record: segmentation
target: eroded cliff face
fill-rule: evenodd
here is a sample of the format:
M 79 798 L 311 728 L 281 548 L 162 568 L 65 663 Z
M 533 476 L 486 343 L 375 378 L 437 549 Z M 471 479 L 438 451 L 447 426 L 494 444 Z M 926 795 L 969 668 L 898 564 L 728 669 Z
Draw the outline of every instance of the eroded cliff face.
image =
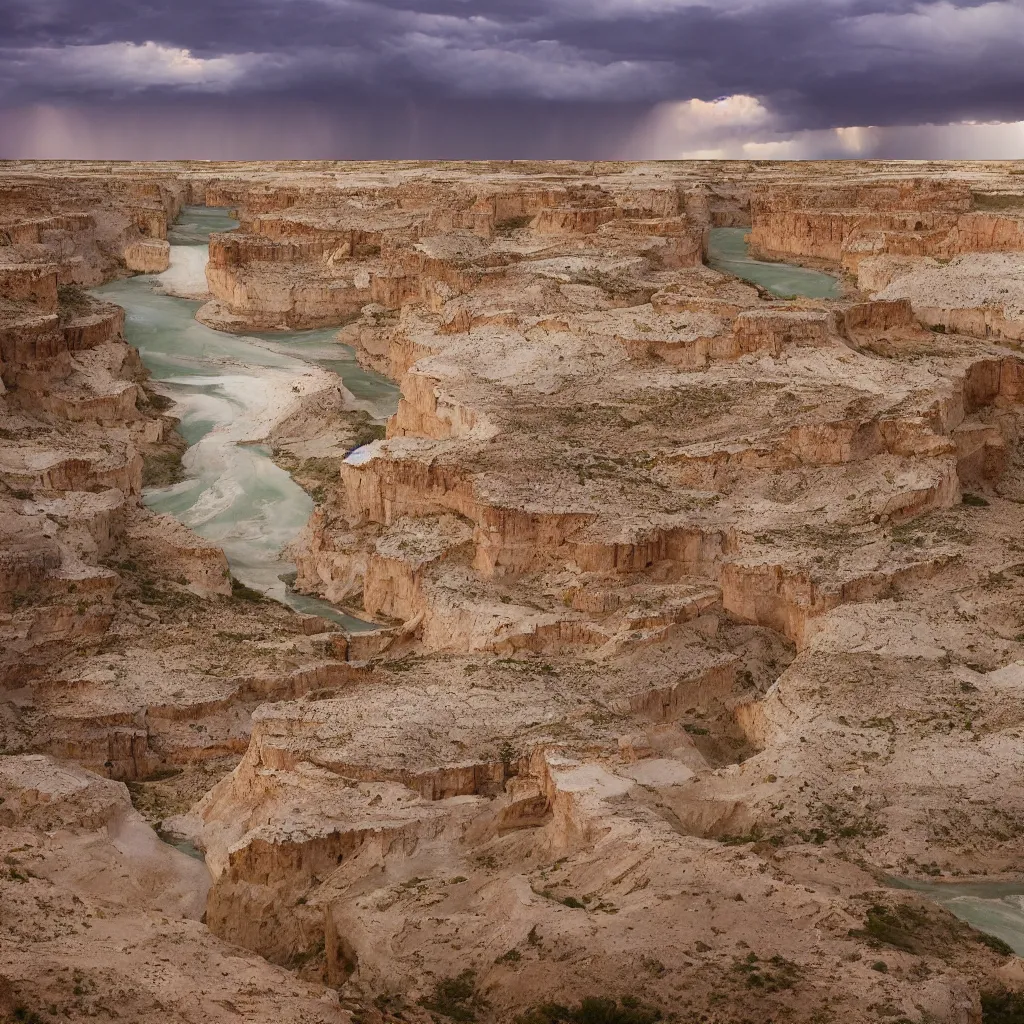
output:
M 372 365 L 400 373 L 402 398 L 386 439 L 367 446 L 341 466 L 337 487 L 308 530 L 299 557 L 301 584 L 340 600 L 362 598 L 366 611 L 415 623 L 420 641 L 447 650 L 558 650 L 565 644 L 614 648 L 635 632 L 634 617 L 620 615 L 621 601 L 587 612 L 564 600 L 566 591 L 594 587 L 717 585 L 723 611 L 777 630 L 802 645 L 811 619 L 846 601 L 869 599 L 904 580 L 926 576 L 957 556 L 950 547 L 911 552 L 892 541 L 892 527 L 929 511 L 959 505 L 961 485 L 995 483 L 1004 470 L 1003 453 L 1017 436 L 1019 359 L 1010 353 L 971 351 L 921 330 L 907 301 L 764 302 L 755 291 L 706 268 L 666 271 L 641 255 L 620 259 L 614 279 L 599 268 L 605 255 L 576 248 L 563 256 L 523 257 L 500 278 L 469 296 L 454 296 L 434 312 L 417 301 L 386 317 L 374 306 L 342 333 Z M 929 359 L 879 358 L 878 345 L 907 350 L 928 346 Z M 671 607 L 645 617 L 667 629 L 676 619 L 670 586 L 660 591 Z M 996 384 L 975 386 L 994 365 Z M 523 227 L 517 243 L 525 250 L 533 243 Z M 439 528 L 453 517 L 462 529 Z
M 369 187 L 357 178 L 329 189 L 295 186 L 282 210 L 261 195 L 244 192 L 240 195 L 242 229 L 211 240 L 208 280 L 213 298 L 199 313 L 199 319 L 219 329 L 233 330 L 311 327 L 354 319 L 368 303 L 392 310 L 412 301 L 436 306 L 455 294 L 470 292 L 483 283 L 501 279 L 510 264 L 521 257 L 511 237 L 525 227 L 539 245 L 600 235 L 602 249 L 610 256 L 620 249 L 646 252 L 667 268 L 701 264 L 709 216 L 703 196 L 682 194 L 671 183 L 642 191 L 615 181 L 522 191 L 498 175 L 466 175 L 447 184 L 397 181 L 387 188 Z M 486 265 L 473 265 L 473 257 L 487 249 Z M 508 246 L 487 246 L 494 239 L 510 239 Z
M 341 1024 L 351 1018 L 334 1000 L 324 1000 L 321 987 L 299 981 L 289 972 L 217 939 L 200 923 L 210 879 L 204 864 L 161 841 L 132 807 L 126 786 L 40 755 L 13 755 L 0 759 L 0 841 L 6 866 L 0 885 L 4 903 L 5 941 L 0 960 L 0 1008 L 13 1019 L 39 1011 L 74 1019 L 118 1013 L 146 1023 L 164 1020 L 169 1011 L 182 1020 L 226 1021 L 241 1016 L 254 1021 L 315 1021 L 319 1024 Z
M 855 273 L 862 260 L 882 256 L 945 259 L 969 253 L 1024 251 L 1024 202 L 1019 195 L 973 191 L 969 180 L 904 179 L 856 183 L 835 181 L 824 184 L 771 185 L 755 190 L 751 198 L 751 245 L 756 252 L 771 258 L 794 257 L 839 265 Z
M 344 669 L 345 643 L 336 651 L 328 623 L 295 616 L 275 604 L 238 599 L 234 594 L 224 554 L 169 517 L 152 513 L 141 504 L 142 486 L 174 480 L 184 445 L 166 411 L 170 403 L 153 388 L 137 353 L 123 338 L 124 310 L 65 282 L 87 265 L 96 276 L 124 272 L 135 248 L 153 244 L 140 239 L 140 228 L 162 235 L 190 188 L 172 174 L 149 181 L 118 180 L 105 187 L 86 175 L 61 187 L 30 174 L 5 185 L 6 204 L 0 210 L 7 238 L 20 239 L 42 214 L 73 226 L 57 236 L 47 227 L 32 245 L 14 240 L 0 248 L 0 682 L 8 698 L 0 724 L 3 749 L 41 751 L 120 779 L 132 780 L 200 761 L 217 764 L 244 751 L 248 738 L 248 712 L 269 695 L 295 697 Z M 134 236 L 125 250 L 111 248 Z M 101 233 L 104 224 L 122 233 Z
M 19 241 L 0 247 L 2 406 L 0 599 L 5 697 L 3 778 L 0 836 L 46 867 L 17 892 L 27 918 L 43 901 L 84 899 L 81 875 L 49 867 L 90 845 L 101 881 L 124 863 L 94 832 L 122 819 L 145 830 L 116 779 L 127 779 L 138 810 L 206 855 L 205 921 L 146 926 L 180 1009 L 331 1021 L 348 1017 L 336 999 L 374 1018 L 510 1020 L 540 1003 L 626 995 L 694 1019 L 773 1021 L 980 1020 L 979 990 L 1012 982 L 1019 965 L 925 898 L 884 886 L 885 875 L 998 878 L 1018 869 L 1024 831 L 1018 693 L 1023 660 L 1019 523 L 1023 360 L 1015 347 L 1017 237 L 1007 167 L 963 165 L 958 183 L 882 165 L 514 165 L 151 165 L 100 194 L 89 167 L 64 202 L 42 167 L 11 180 L 21 211 L 0 224 L 65 217 L 68 245 Z M 180 441 L 122 332 L 121 312 L 66 286 L 74 267 L 157 269 L 167 222 L 183 201 L 235 208 L 241 229 L 211 239 L 204 323 L 231 331 L 334 325 L 362 363 L 397 381 L 402 397 L 383 437 L 356 444 L 351 392 L 305 398 L 269 434 L 278 457 L 315 496 L 318 508 L 293 547 L 300 587 L 385 623 L 377 634 L 346 636 L 321 620 L 233 594 L 222 553 L 138 502 L 143 481 L 171 472 Z M 748 224 L 758 250 L 857 269 L 841 300 L 782 299 L 702 265 L 710 227 Z M 183 892 L 142 872 L 130 896 L 92 892 L 105 929 L 90 966 Z M 41 999 L 53 966 L 85 962 L 73 936 L 58 936 L 42 958 L 25 937 L 0 969 L 20 998 Z M 74 841 L 48 832 L 72 804 Z M 143 985 L 136 1013 L 153 1012 Z
M 136 812 L 120 779 L 173 778 L 187 803 L 233 766 L 248 744 L 249 714 L 260 702 L 319 688 L 345 672 L 346 642 L 328 623 L 234 593 L 224 554 L 169 517 L 153 514 L 140 503 L 143 485 L 173 481 L 185 446 L 137 354 L 123 339 L 124 311 L 82 289 L 131 270 L 155 272 L 166 267 L 167 225 L 190 195 L 190 184 L 174 174 L 116 178 L 15 172 L 0 185 L 0 744 L 0 838 L 6 866 L 1 880 L 6 940 L 0 962 L 0 1015 L 35 1020 L 42 1012 L 76 1018 L 116 1011 L 140 1020 L 163 1019 L 169 1010 L 183 1019 L 347 1021 L 335 994 L 218 941 L 202 923 L 210 879 L 205 865 L 162 842 Z M 134 797 L 145 804 L 148 790 L 135 788 Z

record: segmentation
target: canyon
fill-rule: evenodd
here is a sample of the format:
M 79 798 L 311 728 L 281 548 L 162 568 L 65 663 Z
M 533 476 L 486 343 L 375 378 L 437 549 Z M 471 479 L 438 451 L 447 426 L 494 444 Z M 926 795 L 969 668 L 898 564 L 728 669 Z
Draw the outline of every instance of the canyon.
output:
M 998 1007 L 1024 1001 L 1024 539 L 1024 184 L 1019 163 L 535 163 L 52 163 L 0 164 L 0 1020 L 41 1021 L 117 1015 L 138 1019 L 500 1023 L 996 1022 Z

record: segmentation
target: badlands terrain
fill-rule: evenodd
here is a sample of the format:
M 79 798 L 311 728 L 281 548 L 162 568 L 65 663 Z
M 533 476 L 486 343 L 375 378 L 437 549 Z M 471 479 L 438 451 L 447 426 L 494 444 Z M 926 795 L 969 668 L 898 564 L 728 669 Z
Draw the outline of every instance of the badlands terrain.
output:
M 0 180 L 0 1021 L 82 1020 L 537 1024 L 999 1022 L 1024 1019 L 1024 894 L 1024 164 L 546 163 L 482 164 L 3 164 Z

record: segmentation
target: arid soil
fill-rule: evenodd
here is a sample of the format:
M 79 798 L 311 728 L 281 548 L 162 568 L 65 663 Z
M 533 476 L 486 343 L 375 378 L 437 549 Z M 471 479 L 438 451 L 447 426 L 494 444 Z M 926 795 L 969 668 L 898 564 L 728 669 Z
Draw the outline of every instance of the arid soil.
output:
M 994 1022 L 1024 984 L 1024 960 L 891 879 L 1024 879 L 1024 449 L 1024 167 L 1010 164 L 515 164 L 6 164 L 0 174 L 0 1020 L 214 1020 L 582 1023 Z M 230 333 L 332 326 L 363 364 L 397 381 L 402 398 L 381 439 L 358 403 L 300 390 L 265 439 L 317 506 L 292 548 L 300 589 L 383 626 L 352 636 L 233 584 L 224 553 L 141 503 L 142 489 L 182 473 L 174 409 L 123 336 L 123 311 L 86 290 L 112 278 L 167 269 L 167 229 L 185 204 L 233 208 L 242 227 L 211 237 L 202 323 Z M 821 268 L 842 278 L 842 299 L 785 298 L 704 265 L 710 230 L 745 225 L 756 257 Z

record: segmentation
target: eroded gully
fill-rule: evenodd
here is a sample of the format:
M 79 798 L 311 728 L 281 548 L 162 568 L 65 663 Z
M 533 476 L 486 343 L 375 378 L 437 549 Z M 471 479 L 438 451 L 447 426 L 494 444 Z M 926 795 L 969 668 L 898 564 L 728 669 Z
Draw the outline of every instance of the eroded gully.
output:
M 148 507 L 174 516 L 205 539 L 223 549 L 234 577 L 245 585 L 300 612 L 324 616 L 352 631 L 374 627 L 322 601 L 291 591 L 286 581 L 295 568 L 283 552 L 308 520 L 314 502 L 271 458 L 262 441 L 298 395 L 342 384 L 375 421 L 382 422 L 397 406 L 398 390 L 388 379 L 359 367 L 352 351 L 334 340 L 336 328 L 237 337 L 213 330 L 193 319 L 200 301 L 178 296 L 205 293 L 205 269 L 209 235 L 238 227 L 225 210 L 187 206 L 167 237 L 171 243 L 171 267 L 165 274 L 136 276 L 97 288 L 96 294 L 126 309 L 125 336 L 138 350 L 159 389 L 175 402 L 174 414 L 180 418 L 179 431 L 190 446 L 183 456 L 183 479 L 171 485 L 146 489 L 143 498 Z

